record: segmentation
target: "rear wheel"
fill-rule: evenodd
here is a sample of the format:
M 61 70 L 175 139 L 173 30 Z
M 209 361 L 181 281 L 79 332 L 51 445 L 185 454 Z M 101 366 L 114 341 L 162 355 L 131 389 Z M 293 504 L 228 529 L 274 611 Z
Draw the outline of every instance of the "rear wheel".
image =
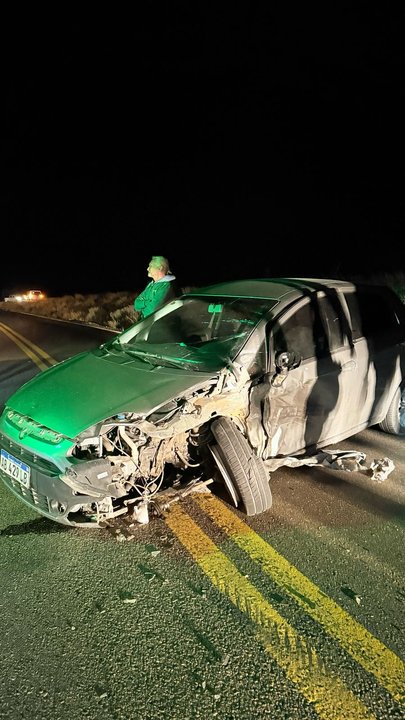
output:
M 211 431 L 216 443 L 210 444 L 210 450 L 216 466 L 227 489 L 235 505 L 242 504 L 247 515 L 256 515 L 269 509 L 272 505 L 272 497 L 269 482 L 269 472 L 261 459 L 257 457 L 244 436 L 240 432 L 229 418 L 219 418 L 211 424 Z
M 404 383 L 398 387 L 387 412 L 386 416 L 379 426 L 384 432 L 396 435 L 405 435 L 405 383 Z

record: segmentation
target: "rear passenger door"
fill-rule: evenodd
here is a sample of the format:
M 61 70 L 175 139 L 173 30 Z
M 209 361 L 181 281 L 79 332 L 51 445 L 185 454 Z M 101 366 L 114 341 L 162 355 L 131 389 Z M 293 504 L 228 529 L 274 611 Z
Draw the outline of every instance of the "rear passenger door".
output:
M 360 423 L 371 425 L 380 421 L 385 416 L 388 404 L 401 380 L 399 349 L 401 329 L 395 309 L 395 304 L 390 296 L 390 291 L 385 288 L 373 286 L 358 286 L 344 292 L 352 327 L 353 340 L 358 368 L 359 385 L 356 389 L 357 402 L 361 411 Z

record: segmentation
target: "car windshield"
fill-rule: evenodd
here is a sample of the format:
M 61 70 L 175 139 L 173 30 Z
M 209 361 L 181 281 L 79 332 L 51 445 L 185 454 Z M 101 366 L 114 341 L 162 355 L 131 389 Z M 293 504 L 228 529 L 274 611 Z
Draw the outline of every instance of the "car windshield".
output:
M 238 298 L 228 298 L 207 296 L 188 296 L 173 301 L 147 318 L 122 333 L 109 344 L 110 348 L 125 352 L 132 356 L 153 365 L 157 364 L 174 367 L 183 367 L 191 370 L 210 371 L 221 368 L 226 362 L 234 359 L 261 318 L 275 305 L 276 301 L 270 299 Z

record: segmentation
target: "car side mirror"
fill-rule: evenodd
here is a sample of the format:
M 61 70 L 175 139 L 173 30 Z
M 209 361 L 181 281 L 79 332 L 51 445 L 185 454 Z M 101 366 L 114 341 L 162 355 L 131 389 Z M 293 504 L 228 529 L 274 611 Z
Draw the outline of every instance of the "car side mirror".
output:
M 277 353 L 275 359 L 275 364 L 279 372 L 286 373 L 290 370 L 299 366 L 302 359 L 300 355 L 294 351 L 282 351 Z

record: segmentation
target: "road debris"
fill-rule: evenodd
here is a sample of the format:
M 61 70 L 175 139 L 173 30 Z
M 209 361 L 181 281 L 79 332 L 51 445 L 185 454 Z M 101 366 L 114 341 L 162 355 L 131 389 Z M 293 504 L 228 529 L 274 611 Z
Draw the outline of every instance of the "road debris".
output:
M 334 470 L 349 472 L 358 472 L 366 475 L 376 482 L 383 482 L 396 467 L 390 458 L 374 459 L 369 466 L 366 463 L 366 454 L 360 451 L 348 450 L 338 450 L 334 451 L 326 450 L 322 450 L 316 454 L 308 457 L 294 457 L 274 458 L 265 460 L 266 465 L 272 472 L 282 466 L 297 467 L 305 465 L 310 466 L 322 466 Z

